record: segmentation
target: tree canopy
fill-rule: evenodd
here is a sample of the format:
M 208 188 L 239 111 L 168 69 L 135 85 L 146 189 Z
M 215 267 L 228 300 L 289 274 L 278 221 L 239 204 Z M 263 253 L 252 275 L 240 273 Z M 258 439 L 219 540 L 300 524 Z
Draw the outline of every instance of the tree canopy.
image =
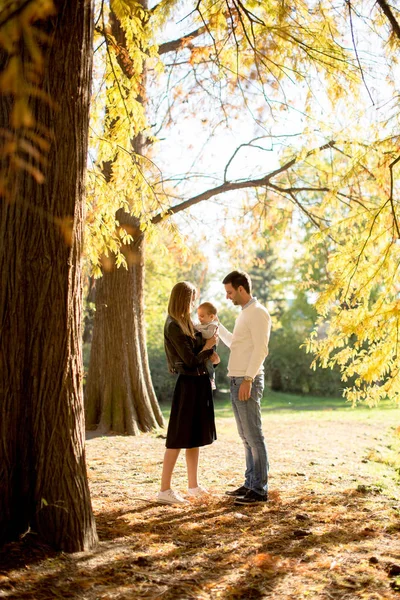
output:
M 315 230 L 305 257 L 311 257 L 322 240 L 326 240 L 328 280 L 317 303 L 326 336 L 321 336 L 321 324 L 307 344 L 324 366 L 341 365 L 344 379 L 356 376 L 356 387 L 347 390 L 348 399 L 376 401 L 386 394 L 397 397 L 397 301 L 396 276 L 398 260 L 395 171 L 398 157 L 398 120 L 395 49 L 398 44 L 396 10 L 382 0 L 370 11 L 368 3 L 297 2 L 291 3 L 226 0 L 181 3 L 165 0 L 149 8 L 145 3 L 120 1 L 109 4 L 124 30 L 124 46 L 116 41 L 106 3 L 100 3 L 96 25 L 99 62 L 93 126 L 94 136 L 91 207 L 89 212 L 90 254 L 98 273 L 100 256 L 117 250 L 128 234 L 115 225 L 115 211 L 122 206 L 136 216 L 145 235 L 156 237 L 158 224 L 177 234 L 177 222 L 173 217 L 200 203 L 229 193 L 229 205 L 234 201 L 232 193 L 242 189 L 240 227 L 259 237 L 276 214 L 289 224 L 300 215 Z M 253 134 L 227 153 L 218 173 L 212 172 L 213 186 L 204 188 L 207 175 L 198 168 L 203 157 L 207 169 L 206 149 L 193 159 L 193 168 L 181 175 L 173 172 L 162 152 L 163 136 L 172 136 L 175 127 L 197 119 L 210 149 L 218 132 L 252 123 Z M 261 158 L 245 175 L 240 164 L 244 149 L 259 149 Z M 163 38 L 178 14 L 184 21 L 185 33 L 170 40 Z M 281 143 L 277 168 L 265 169 L 265 152 Z M 107 183 L 97 165 L 112 163 L 112 175 Z M 136 153 L 131 141 L 141 135 L 146 155 Z M 315 291 L 316 282 L 312 278 L 312 258 L 305 284 Z M 285 135 L 275 133 L 283 114 Z M 141 77 L 146 64 L 146 89 Z M 181 141 L 188 148 L 193 140 Z
M 114 216 L 121 207 L 136 217 L 146 238 L 162 244 L 157 232 L 163 229 L 182 243 L 177 216 L 208 200 L 240 204 L 240 226 L 251 235 L 260 236 L 276 218 L 289 225 L 298 218 L 315 230 L 305 257 L 312 257 L 323 239 L 327 250 L 327 280 L 316 305 L 321 315 L 321 323 L 307 346 L 325 366 L 340 365 L 345 378 L 356 376 L 356 387 L 347 391 L 349 399 L 377 401 L 386 394 L 397 397 L 397 280 L 399 224 L 397 215 L 396 184 L 399 150 L 396 52 L 399 42 L 398 10 L 383 0 L 372 7 L 363 0 L 342 3 L 297 1 L 290 5 L 272 0 L 267 2 L 230 0 L 186 2 L 165 0 L 153 5 L 143 0 L 115 0 L 97 3 L 94 84 L 92 110 L 86 249 L 94 274 L 99 276 L 111 252 L 119 265 L 126 265 L 126 255 L 120 249 L 131 240 L 131 234 Z M 170 166 L 164 140 L 176 140 L 177 123 L 182 129 L 190 121 L 201 134 L 202 149 L 192 139 L 180 141 L 187 150 L 194 149 L 192 167 L 181 174 Z M 0 87 L 15 94 L 15 115 L 28 120 L 27 97 L 37 94 L 35 85 L 13 88 L 11 74 L 23 72 L 13 59 L 4 70 Z M 237 131 L 246 128 L 250 134 L 228 149 L 211 173 L 207 171 L 215 157 L 211 150 L 208 164 L 206 154 L 221 131 Z M 15 43 L 6 12 L 1 41 L 3 48 Z M 52 2 L 31 2 L 31 9 L 51 14 Z M 258 154 L 248 171 L 243 152 L 257 150 Z M 34 177 L 41 177 L 40 159 L 26 167 Z M 30 36 L 32 61 L 40 59 L 35 38 Z M 305 284 L 315 290 L 311 258 Z M 34 140 L 43 152 L 48 141 L 41 134 Z M 270 149 L 275 149 L 273 168 L 266 168 Z M 18 158 L 15 143 L 11 143 L 7 152 Z M 170 25 L 180 19 L 182 23 L 177 34 L 178 29 Z

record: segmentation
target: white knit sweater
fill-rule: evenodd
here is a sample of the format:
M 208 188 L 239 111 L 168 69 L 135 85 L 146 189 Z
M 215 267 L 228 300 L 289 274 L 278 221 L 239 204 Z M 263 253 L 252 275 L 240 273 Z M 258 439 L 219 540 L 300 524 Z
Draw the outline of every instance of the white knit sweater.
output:
M 230 355 L 228 365 L 228 376 L 235 377 L 249 376 L 253 378 L 258 374 L 262 374 L 264 370 L 263 365 L 265 359 L 268 354 L 268 347 L 271 325 L 271 319 L 267 309 L 256 300 L 242 310 L 236 320 L 232 334 L 220 323 L 219 328 L 219 337 L 230 349 Z

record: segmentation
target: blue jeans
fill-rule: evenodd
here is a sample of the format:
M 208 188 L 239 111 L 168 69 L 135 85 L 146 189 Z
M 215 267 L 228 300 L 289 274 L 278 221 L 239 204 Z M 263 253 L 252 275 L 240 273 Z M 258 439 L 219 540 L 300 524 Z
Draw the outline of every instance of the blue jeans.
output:
M 248 401 L 241 401 L 238 399 L 239 389 L 244 377 L 231 377 L 230 389 L 232 405 L 237 425 L 238 432 L 243 442 L 245 449 L 246 469 L 244 486 L 252 490 L 261 495 L 266 495 L 268 490 L 268 463 L 267 450 L 262 430 L 261 411 L 260 405 L 264 387 L 264 375 L 257 375 L 252 383 L 251 396 Z

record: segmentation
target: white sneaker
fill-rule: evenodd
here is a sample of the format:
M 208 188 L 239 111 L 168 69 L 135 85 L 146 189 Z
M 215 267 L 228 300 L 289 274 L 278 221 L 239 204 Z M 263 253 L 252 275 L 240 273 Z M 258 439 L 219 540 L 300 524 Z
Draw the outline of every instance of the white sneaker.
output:
M 186 504 L 188 501 L 181 496 L 176 492 L 171 489 L 168 490 L 159 492 L 157 498 L 157 502 L 164 504 Z
M 205 495 L 209 495 L 209 491 L 205 488 L 201 486 L 199 486 L 195 488 L 188 488 L 187 492 L 188 496 L 195 497 L 199 497 Z

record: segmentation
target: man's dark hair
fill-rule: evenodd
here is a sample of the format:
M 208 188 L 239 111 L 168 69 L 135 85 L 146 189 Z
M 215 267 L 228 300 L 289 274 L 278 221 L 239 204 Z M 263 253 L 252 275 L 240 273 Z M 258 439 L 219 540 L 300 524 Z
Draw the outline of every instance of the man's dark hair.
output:
M 246 272 L 240 271 L 233 271 L 227 275 L 224 279 L 222 283 L 225 284 L 231 284 L 234 289 L 237 290 L 239 286 L 243 286 L 243 287 L 249 295 L 251 292 L 251 281 L 250 277 Z

